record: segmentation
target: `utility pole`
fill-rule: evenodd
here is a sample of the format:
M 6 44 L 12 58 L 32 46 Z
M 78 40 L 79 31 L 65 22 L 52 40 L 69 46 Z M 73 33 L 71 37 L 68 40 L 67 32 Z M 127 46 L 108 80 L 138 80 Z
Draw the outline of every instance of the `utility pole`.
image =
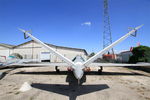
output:
M 103 39 L 103 48 L 104 48 L 111 44 L 112 42 L 112 37 L 110 23 L 110 18 L 108 8 L 108 0 L 104 0 L 104 20 L 103 18 L 104 22 L 104 26 Z M 114 52 L 113 47 L 109 52 L 108 50 L 108 55 L 109 53 L 114 54 Z

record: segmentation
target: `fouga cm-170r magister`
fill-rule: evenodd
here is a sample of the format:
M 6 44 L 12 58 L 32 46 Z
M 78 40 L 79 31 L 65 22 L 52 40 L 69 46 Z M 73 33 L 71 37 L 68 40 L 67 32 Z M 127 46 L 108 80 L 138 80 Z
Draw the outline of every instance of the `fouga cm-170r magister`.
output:
M 144 65 L 136 64 L 123 64 L 107 63 L 93 63 L 93 61 L 100 57 L 103 54 L 107 51 L 112 48 L 119 43 L 125 39 L 129 36 L 132 35 L 137 32 L 137 30 L 143 26 L 144 25 L 141 25 L 133 29 L 129 32 L 114 42 L 110 45 L 105 48 L 97 53 L 97 54 L 85 61 L 79 57 L 78 57 L 73 61 L 72 61 L 69 59 L 65 57 L 61 54 L 56 51 L 52 48 L 44 43 L 38 39 L 36 38 L 28 32 L 22 29 L 19 29 L 33 40 L 40 44 L 44 47 L 48 49 L 49 51 L 57 56 L 65 62 L 66 63 L 55 63 L 54 67 L 55 66 L 66 66 L 72 69 L 73 72 L 75 77 L 77 77 L 75 78 L 79 80 L 78 81 L 81 79 L 84 73 L 84 69 L 85 69 L 90 66 L 94 67 L 95 66 L 142 66 Z M 148 66 L 147 64 L 146 66 Z
M 78 81 L 79 83 L 80 81 L 80 80 L 83 76 L 85 70 L 89 67 L 107 66 L 150 66 L 150 64 L 127 64 L 105 63 L 93 63 L 93 61 L 100 57 L 103 54 L 107 51 L 112 48 L 119 43 L 127 38 L 128 36 L 133 35 L 137 32 L 137 30 L 143 26 L 144 25 L 141 25 L 133 29 L 129 32 L 114 42 L 110 45 L 105 48 L 97 53 L 97 54 L 85 61 L 85 60 L 81 58 L 83 57 L 77 56 L 75 60 L 73 60 L 73 61 L 63 56 L 63 55 L 56 51 L 52 48 L 38 39 L 36 38 L 27 31 L 26 31 L 22 29 L 18 29 L 20 30 L 27 36 L 29 37 L 36 42 L 40 44 L 47 49 L 52 53 L 57 56 L 65 62 L 63 63 L 45 63 L 47 64 L 41 63 L 31 63 L 27 64 L 23 63 L 18 63 L 10 64 L 9 66 L 13 65 L 14 67 L 14 65 L 19 66 L 56 66 L 54 67 L 59 66 L 65 66 L 69 68 L 73 71 L 75 77 Z

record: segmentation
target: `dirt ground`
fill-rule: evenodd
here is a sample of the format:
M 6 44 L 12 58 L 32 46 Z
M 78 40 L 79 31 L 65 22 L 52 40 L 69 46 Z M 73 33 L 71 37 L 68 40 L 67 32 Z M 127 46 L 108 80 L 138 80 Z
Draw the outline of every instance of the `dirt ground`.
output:
M 11 69 L 6 69 L 0 70 L 0 72 L 5 72 L 6 70 L 8 74 L 5 75 L 3 79 L 0 80 L 0 100 L 150 100 L 150 73 L 145 72 L 137 70 L 130 69 L 122 67 L 105 67 L 103 71 L 102 75 L 99 75 L 97 71 L 99 69 L 97 68 L 92 69 L 92 72 L 85 73 L 84 77 L 81 81 L 82 85 L 79 86 L 73 76 L 72 73 L 66 71 L 67 68 L 64 67 L 60 68 L 61 72 L 59 74 L 55 72 L 53 67 L 37 67 L 35 68 L 25 68 Z M 24 92 L 20 92 L 19 89 L 24 82 L 28 82 L 31 84 L 32 88 L 31 90 Z

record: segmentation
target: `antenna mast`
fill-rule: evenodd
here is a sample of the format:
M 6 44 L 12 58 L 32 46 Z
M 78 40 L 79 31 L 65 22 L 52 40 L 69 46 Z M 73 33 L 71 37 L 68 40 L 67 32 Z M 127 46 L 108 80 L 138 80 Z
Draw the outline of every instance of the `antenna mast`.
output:
M 103 48 L 107 47 L 108 46 L 112 43 L 112 37 L 110 23 L 110 18 L 108 10 L 108 0 L 104 0 L 104 26 L 103 39 Z M 111 54 L 114 54 L 114 52 L 113 48 L 110 50 Z M 109 51 L 108 52 L 109 54 Z

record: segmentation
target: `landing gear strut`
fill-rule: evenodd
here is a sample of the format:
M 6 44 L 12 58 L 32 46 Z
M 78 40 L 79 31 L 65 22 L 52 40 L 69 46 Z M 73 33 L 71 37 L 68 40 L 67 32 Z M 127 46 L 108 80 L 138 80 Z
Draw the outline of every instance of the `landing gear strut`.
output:
M 58 66 L 55 66 L 55 69 L 58 74 L 60 71 L 58 68 Z
M 98 69 L 98 73 L 101 74 L 102 74 L 103 66 L 100 66 L 100 69 Z

